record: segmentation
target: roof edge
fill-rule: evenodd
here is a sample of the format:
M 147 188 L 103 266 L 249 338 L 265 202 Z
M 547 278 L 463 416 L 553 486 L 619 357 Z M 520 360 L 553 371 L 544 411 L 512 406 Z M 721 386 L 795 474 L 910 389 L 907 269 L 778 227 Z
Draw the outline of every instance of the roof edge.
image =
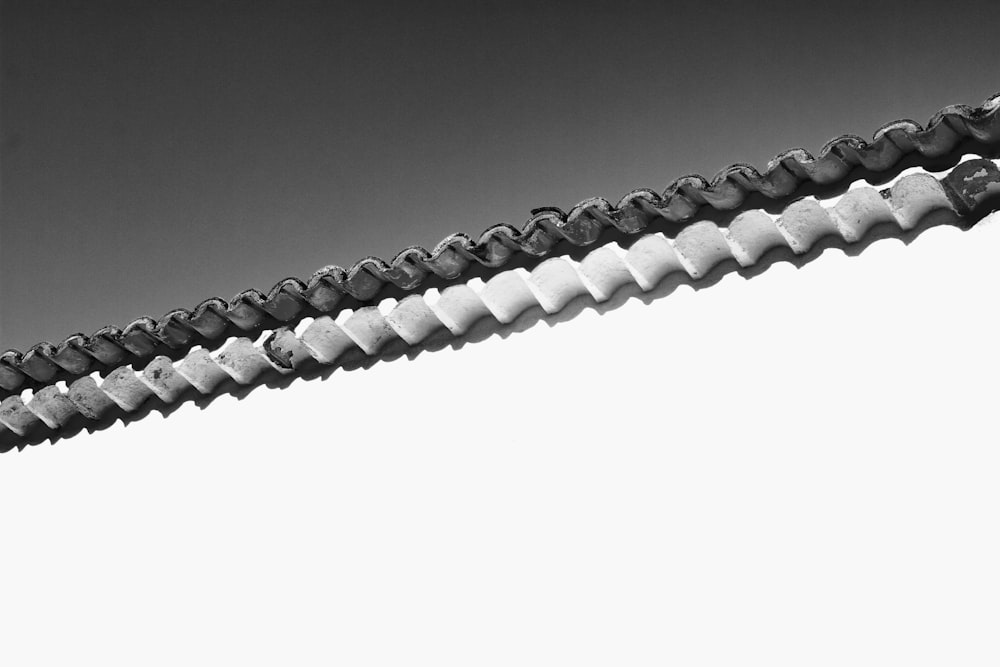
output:
M 898 120 L 880 127 L 870 143 L 855 135 L 842 135 L 826 143 L 816 156 L 801 148 L 783 151 L 769 161 L 764 172 L 741 162 L 722 169 L 710 180 L 696 174 L 678 177 L 660 193 L 647 189 L 632 190 L 614 205 L 604 198 L 586 199 L 566 212 L 556 207 L 535 208 L 521 229 L 503 223 L 489 227 L 474 240 L 465 234 L 451 234 L 430 250 L 417 245 L 402 250 L 390 261 L 368 256 L 349 267 L 326 266 L 304 281 L 292 277 L 277 282 L 266 294 L 251 288 L 228 300 L 209 298 L 191 309 L 173 309 L 158 320 L 141 316 L 122 328 L 107 325 L 89 336 L 74 333 L 58 344 L 39 342 L 23 353 L 12 349 L 0 354 L 0 396 L 99 371 L 108 372 L 124 364 L 142 362 L 165 352 L 181 355 L 192 347 L 224 338 L 229 331 L 253 331 L 267 324 L 291 324 L 306 316 L 333 312 L 347 303 L 370 303 L 388 285 L 408 292 L 423 286 L 430 276 L 449 281 L 464 275 L 472 264 L 495 270 L 520 253 L 542 258 L 563 242 L 582 247 L 592 245 L 609 227 L 628 235 L 638 234 L 657 221 L 689 223 L 705 205 L 717 211 L 735 211 L 754 193 L 775 201 L 797 194 L 804 184 L 836 185 L 859 167 L 875 173 L 890 170 L 912 153 L 928 159 L 945 156 L 967 139 L 988 146 L 1000 143 L 1000 93 L 993 94 L 977 107 L 950 105 L 933 115 L 925 128 L 910 120 Z

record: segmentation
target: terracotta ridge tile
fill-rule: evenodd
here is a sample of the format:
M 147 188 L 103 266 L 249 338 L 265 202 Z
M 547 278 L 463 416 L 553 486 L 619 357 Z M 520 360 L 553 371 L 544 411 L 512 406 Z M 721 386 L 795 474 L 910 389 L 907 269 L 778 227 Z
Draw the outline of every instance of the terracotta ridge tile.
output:
M 24 352 L 9 350 L 0 355 L 0 398 L 62 380 L 70 381 L 95 372 L 106 374 L 125 364 L 141 365 L 158 356 L 179 359 L 196 345 L 215 346 L 231 334 L 298 322 L 306 317 L 332 313 L 350 303 L 350 308 L 372 303 L 388 288 L 410 292 L 426 285 L 432 277 L 447 283 L 469 273 L 470 267 L 479 266 L 485 279 L 519 256 L 545 258 L 560 244 L 583 248 L 593 245 L 608 229 L 622 235 L 636 235 L 656 224 L 676 224 L 682 229 L 694 222 L 703 206 L 718 211 L 738 211 L 752 195 L 776 201 L 798 195 L 807 184 L 826 187 L 843 182 L 856 168 L 879 174 L 897 167 L 908 155 L 927 162 L 950 153 L 967 140 L 983 146 L 1000 146 L 1000 92 L 976 107 L 954 105 L 943 108 L 923 127 L 910 120 L 893 121 L 878 129 L 870 143 L 852 134 L 830 140 L 815 156 L 803 149 L 791 149 L 776 155 L 762 172 L 747 164 L 734 164 L 718 172 L 711 180 L 693 174 L 676 179 L 661 193 L 646 189 L 633 190 L 614 204 L 603 198 L 587 199 L 566 212 L 554 207 L 535 208 L 521 230 L 506 224 L 490 226 L 475 240 L 461 233 L 448 236 L 431 250 L 416 246 L 405 249 L 388 262 L 377 257 L 365 257 L 347 269 L 332 265 L 315 272 L 307 281 L 287 277 L 265 293 L 250 289 L 229 300 L 210 298 L 191 309 L 173 309 L 158 320 L 140 317 L 121 329 L 109 325 L 91 335 L 73 334 L 57 345 L 42 341 Z

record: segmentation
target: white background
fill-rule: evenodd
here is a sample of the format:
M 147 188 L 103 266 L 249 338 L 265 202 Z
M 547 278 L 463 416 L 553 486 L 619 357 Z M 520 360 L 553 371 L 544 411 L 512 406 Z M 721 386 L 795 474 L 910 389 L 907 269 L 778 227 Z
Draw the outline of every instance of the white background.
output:
M 988 665 L 1000 660 L 1000 454 L 997 435 L 999 224 L 982 230 L 931 229 L 913 243 L 882 240 L 854 259 L 833 249 L 800 270 L 783 263 L 750 280 L 733 275 L 698 293 L 685 286 L 648 306 L 634 300 L 604 315 L 588 310 L 569 322 L 354 371 L 337 371 L 326 381 L 297 381 L 285 390 L 257 389 L 242 401 L 224 396 L 204 412 L 189 404 L 164 421 L 158 413 L 136 423 L 0 456 L 0 660 L 3 664 L 692 665 Z

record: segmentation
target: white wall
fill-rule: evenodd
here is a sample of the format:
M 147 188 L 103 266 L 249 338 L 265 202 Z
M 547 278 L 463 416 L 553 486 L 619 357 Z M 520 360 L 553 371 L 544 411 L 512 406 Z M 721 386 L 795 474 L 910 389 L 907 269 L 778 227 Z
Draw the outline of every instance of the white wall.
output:
M 855 258 L 832 251 L 800 270 L 783 263 L 748 281 L 734 274 L 698 293 L 686 287 L 648 306 L 635 300 L 602 316 L 589 309 L 569 322 L 353 371 L 337 371 L 326 381 L 297 381 L 285 390 L 257 389 L 242 401 L 223 396 L 204 411 L 187 404 L 166 420 L 156 413 L 137 423 L 1 456 L 0 660 L 5 664 L 482 664 L 883 665 L 996 664 L 1000 621 L 1000 453 L 996 431 L 999 320 L 996 314 L 1000 224 L 977 230 L 931 229 L 910 245 L 882 240 Z

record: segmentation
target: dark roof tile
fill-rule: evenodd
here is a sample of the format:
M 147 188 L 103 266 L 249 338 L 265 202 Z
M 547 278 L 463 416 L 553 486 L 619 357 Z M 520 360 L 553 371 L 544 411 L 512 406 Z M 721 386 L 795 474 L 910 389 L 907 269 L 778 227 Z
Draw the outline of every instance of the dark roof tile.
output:
M 431 273 L 447 281 L 459 277 L 474 263 L 498 269 L 519 253 L 543 257 L 562 241 L 582 247 L 594 243 L 609 226 L 627 234 L 638 234 L 659 218 L 671 222 L 689 222 L 703 205 L 724 211 L 738 208 L 751 193 L 774 199 L 790 196 L 806 181 L 820 185 L 837 183 L 857 166 L 876 172 L 887 171 L 913 152 L 932 159 L 953 150 L 962 140 L 969 139 L 991 146 L 1000 143 L 1000 93 L 974 108 L 964 105 L 947 106 L 932 117 L 925 128 L 910 120 L 895 121 L 880 128 L 869 143 L 853 134 L 830 140 L 815 156 L 800 148 L 775 155 L 762 174 L 749 165 L 735 164 L 720 171 L 710 180 L 696 174 L 682 177 L 667 185 L 662 195 L 648 190 L 633 190 L 615 206 L 601 198 L 585 200 L 566 213 L 556 208 L 535 209 L 521 230 L 508 225 L 493 225 L 474 240 L 463 234 L 450 235 L 430 251 L 418 247 L 406 248 L 389 263 L 375 257 L 364 258 L 348 269 L 332 266 L 315 273 L 306 284 L 294 278 L 283 280 L 265 295 L 253 289 L 242 293 L 229 302 L 212 298 L 190 310 L 173 310 L 158 321 L 140 317 L 122 330 L 109 326 L 89 336 L 73 335 L 57 345 L 42 342 L 23 353 L 11 349 L 0 356 L 0 397 L 25 387 L 38 388 L 55 379 L 72 380 L 95 370 L 105 371 L 125 362 L 147 360 L 166 349 L 181 353 L 193 346 L 219 339 L 233 330 L 251 331 L 279 323 L 292 323 L 306 315 L 333 312 L 347 295 L 359 303 L 370 303 L 388 285 L 404 290 L 417 289 Z M 974 193 L 962 183 L 950 184 L 952 195 L 972 207 L 992 193 Z M 895 204 L 905 220 L 914 204 L 902 203 L 903 197 Z

